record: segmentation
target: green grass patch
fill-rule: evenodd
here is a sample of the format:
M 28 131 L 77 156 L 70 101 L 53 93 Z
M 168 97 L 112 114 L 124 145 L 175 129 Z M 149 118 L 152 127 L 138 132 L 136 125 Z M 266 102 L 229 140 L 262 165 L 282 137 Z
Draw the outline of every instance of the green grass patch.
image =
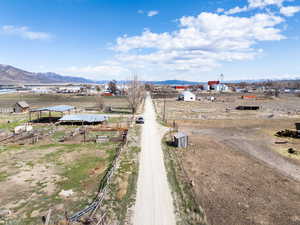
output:
M 89 171 L 94 168 L 95 168 L 101 164 L 105 164 L 106 160 L 103 158 L 101 158 L 93 156 L 84 156 L 72 164 L 66 167 L 64 173 L 63 171 L 62 176 L 66 178 L 64 181 L 59 182 L 59 186 L 60 185 L 62 189 L 67 190 L 69 189 L 76 190 L 80 189 L 83 182 L 84 181 L 89 179 Z
M 2 171 L 1 173 L 0 171 L 0 182 L 5 181 L 9 176 L 7 172 L 6 171 Z
M 58 141 L 63 138 L 66 134 L 65 131 L 56 131 L 52 136 L 53 139 L 57 141 Z
M 14 121 L 9 120 L 10 122 L 8 123 L 7 121 L 0 123 L 0 129 L 5 129 L 3 130 L 9 131 L 13 130 L 15 127 L 23 124 L 29 121 L 25 119 L 18 119 L 16 120 L 12 120 Z

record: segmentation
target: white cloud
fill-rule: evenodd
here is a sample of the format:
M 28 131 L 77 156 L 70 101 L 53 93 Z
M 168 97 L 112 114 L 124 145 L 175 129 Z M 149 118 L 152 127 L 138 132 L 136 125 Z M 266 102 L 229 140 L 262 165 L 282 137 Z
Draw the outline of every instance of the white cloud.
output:
M 64 74 L 83 76 L 81 75 L 86 75 L 91 78 L 96 80 L 111 79 L 112 77 L 117 78 L 125 74 L 128 74 L 128 69 L 122 66 L 117 62 L 113 61 L 105 61 L 107 62 L 103 62 L 101 65 L 93 66 L 86 66 L 80 67 L 76 66 L 72 66 L 68 68 L 63 69 L 61 72 L 66 73 Z
M 147 15 L 147 16 L 152 17 L 159 14 L 159 11 L 153 10 L 152 10 L 148 12 Z
M 231 9 L 225 12 L 226 15 L 230 15 L 242 12 L 245 12 L 249 10 L 250 9 L 246 6 L 245 6 L 241 8 L 238 6 L 236 7 Z
M 236 7 L 230 9 L 224 12 L 224 14 L 228 15 L 232 15 L 237 13 L 250 11 L 251 10 L 259 8 L 260 9 L 266 9 L 267 6 L 274 5 L 280 8 L 281 8 L 283 3 L 287 1 L 294 1 L 292 0 L 248 0 L 248 5 L 243 7 L 236 6 Z
M 249 8 L 263 8 L 270 5 L 275 5 L 279 7 L 281 7 L 283 2 L 287 1 L 285 0 L 248 0 L 249 6 Z
M 31 31 L 28 27 L 24 26 L 20 27 L 9 25 L 4 25 L 6 26 L 2 26 L 2 32 L 9 35 L 14 35 L 19 36 L 25 39 L 34 40 L 48 40 L 52 38 L 53 37 L 52 35 L 48 33 L 42 32 Z
M 226 10 L 222 8 L 218 8 L 216 11 L 217 13 L 221 13 L 225 11 Z
M 300 6 L 288 6 L 286 7 L 281 7 L 280 9 L 280 13 L 284 15 L 284 16 L 288 16 L 289 17 L 294 16 L 294 14 L 299 12 L 300 10 Z
M 150 68 L 159 68 L 166 71 L 207 71 L 217 67 L 223 62 L 228 62 L 238 60 L 251 60 L 261 53 L 262 49 L 256 49 L 255 44 L 261 41 L 277 41 L 286 38 L 281 34 L 281 30 L 276 27 L 285 21 L 282 17 L 263 13 L 257 14 L 251 17 L 238 17 L 205 12 L 195 16 L 188 16 L 180 18 L 179 28 L 173 32 L 155 33 L 147 29 L 143 31 L 142 35 L 128 37 L 123 36 L 118 38 L 114 49 L 118 54 L 115 59 L 125 65 L 132 65 Z

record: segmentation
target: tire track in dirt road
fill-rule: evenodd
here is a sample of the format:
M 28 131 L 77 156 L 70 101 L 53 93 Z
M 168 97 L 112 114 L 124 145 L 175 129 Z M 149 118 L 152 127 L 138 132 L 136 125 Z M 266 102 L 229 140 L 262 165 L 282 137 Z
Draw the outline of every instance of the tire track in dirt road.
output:
M 156 116 L 150 95 L 148 94 L 146 98 L 144 118 L 145 122 L 142 129 L 141 150 L 139 165 L 139 171 L 137 187 L 137 195 L 133 219 L 133 225 L 176 225 L 173 202 L 167 178 L 166 170 L 164 164 L 161 142 L 164 132 L 163 128 L 156 122 Z

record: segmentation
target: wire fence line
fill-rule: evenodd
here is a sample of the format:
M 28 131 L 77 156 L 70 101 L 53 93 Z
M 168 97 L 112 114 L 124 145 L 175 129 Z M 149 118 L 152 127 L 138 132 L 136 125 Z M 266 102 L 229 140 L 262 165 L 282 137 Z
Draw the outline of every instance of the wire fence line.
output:
M 110 184 L 115 171 L 117 167 L 119 157 L 121 152 L 122 152 L 124 144 L 126 144 L 126 142 L 119 146 L 117 153 L 113 161 L 105 174 L 101 180 L 98 192 L 93 202 L 87 207 L 74 214 L 67 219 L 71 222 L 77 222 L 83 216 L 89 213 L 90 213 L 89 218 L 91 221 L 95 219 L 95 215 L 96 211 L 100 208 L 105 196 L 106 195 L 109 188 L 108 188 Z M 100 219 L 103 220 L 103 214 Z M 97 223 L 99 222 L 98 220 Z

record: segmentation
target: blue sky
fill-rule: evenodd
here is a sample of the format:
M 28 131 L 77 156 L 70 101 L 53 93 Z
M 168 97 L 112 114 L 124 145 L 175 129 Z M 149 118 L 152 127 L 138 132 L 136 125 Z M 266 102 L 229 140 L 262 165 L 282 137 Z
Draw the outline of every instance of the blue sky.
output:
M 300 0 L 212 0 L 208 1 L 200 0 L 166 0 L 162 1 L 146 0 L 46 0 L 1 0 L 0 5 L 0 64 L 8 64 L 34 72 L 44 72 L 49 71 L 67 75 L 80 76 L 97 80 L 108 79 L 129 79 L 133 74 L 137 74 L 144 80 L 183 79 L 187 80 L 204 81 L 218 78 L 222 72 L 226 79 L 294 78 L 300 76 Z

